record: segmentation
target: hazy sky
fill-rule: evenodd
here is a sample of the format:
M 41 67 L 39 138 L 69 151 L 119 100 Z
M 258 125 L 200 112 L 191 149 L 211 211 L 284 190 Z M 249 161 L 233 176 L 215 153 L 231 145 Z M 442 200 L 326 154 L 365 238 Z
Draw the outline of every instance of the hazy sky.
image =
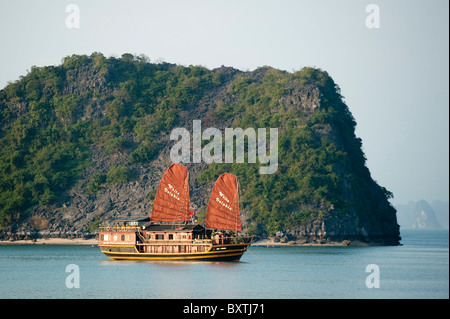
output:
M 340 87 L 343 96 L 358 124 L 356 134 L 361 138 L 372 176 L 378 183 L 394 193 L 393 204 L 404 203 L 410 200 L 449 200 L 449 0 L 405 1 L 356 0 L 256 1 L 237 0 L 179 1 L 164 0 L 158 1 L 71 0 L 67 1 L 24 1 L 0 0 L 0 88 L 24 75 L 33 66 L 58 65 L 66 55 L 101 52 L 106 56 L 120 56 L 124 53 L 145 54 L 153 61 L 162 59 L 168 62 L 186 65 L 202 65 L 212 69 L 224 65 L 250 71 L 265 65 L 289 71 L 297 70 L 305 66 L 315 66 L 327 71 Z M 70 3 L 79 7 L 79 28 L 68 28 L 65 21 L 72 13 L 65 10 Z M 368 28 L 365 19 L 374 17 L 374 11 L 366 12 L 368 4 L 376 4 L 379 9 L 379 28 Z

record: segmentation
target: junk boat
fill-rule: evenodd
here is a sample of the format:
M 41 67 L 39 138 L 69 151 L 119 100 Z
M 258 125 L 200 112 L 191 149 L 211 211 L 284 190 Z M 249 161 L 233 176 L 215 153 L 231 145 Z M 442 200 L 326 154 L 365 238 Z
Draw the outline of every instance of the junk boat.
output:
M 104 254 L 113 259 L 154 260 L 189 260 L 212 261 L 238 261 L 251 243 L 252 237 L 236 236 L 237 232 L 241 232 L 241 225 L 239 207 L 237 176 L 227 173 L 222 174 L 215 183 L 210 196 L 204 227 L 195 222 L 194 213 L 190 211 L 190 203 L 187 167 L 179 164 L 173 164 L 167 169 L 162 178 L 155 197 L 152 213 L 150 217 L 117 219 L 113 221 L 113 225 L 100 227 L 99 236 L 99 246 Z

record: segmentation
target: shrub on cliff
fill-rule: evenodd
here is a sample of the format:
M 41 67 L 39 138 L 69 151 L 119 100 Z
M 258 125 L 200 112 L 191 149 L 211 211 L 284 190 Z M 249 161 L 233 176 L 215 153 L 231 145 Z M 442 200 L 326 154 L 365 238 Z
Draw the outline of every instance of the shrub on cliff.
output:
M 131 176 L 131 170 L 123 165 L 118 165 L 120 166 L 112 167 L 108 172 L 106 178 L 106 183 L 111 186 L 120 183 L 128 182 Z

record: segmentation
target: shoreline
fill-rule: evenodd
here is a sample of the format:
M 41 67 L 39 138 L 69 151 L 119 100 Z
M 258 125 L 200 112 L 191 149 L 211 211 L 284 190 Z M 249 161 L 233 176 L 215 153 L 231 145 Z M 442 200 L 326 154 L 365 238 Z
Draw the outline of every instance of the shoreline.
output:
M 311 246 L 318 247 L 322 246 L 325 247 L 329 247 L 368 246 L 380 246 L 380 243 L 366 242 L 345 240 L 341 242 L 334 242 L 316 243 L 312 242 L 306 243 L 300 243 L 295 241 L 283 242 L 276 242 L 271 240 L 263 239 L 252 243 L 249 247 L 266 247 L 270 248 L 279 247 L 313 247 Z M 35 239 L 9 240 L 0 240 L 0 246 L 5 245 L 94 245 L 94 246 L 98 245 L 98 238 L 85 239 L 81 238 L 76 238 L 72 239 L 66 238 L 39 238 Z
M 337 242 L 315 243 L 299 243 L 294 241 L 288 242 L 278 242 L 267 240 L 262 240 L 253 243 L 249 246 L 252 247 L 275 248 L 278 247 L 321 247 L 337 247 L 360 246 L 374 246 L 377 244 L 357 241 L 349 241 L 349 240 L 341 242 Z
M 40 239 L 26 240 L 0 240 L 0 246 L 3 245 L 98 245 L 98 239 L 94 238 L 95 239 L 87 239 L 77 238 L 73 239 L 63 238 L 38 238 Z
M 0 240 L 0 246 L 3 245 L 98 245 L 98 239 L 84 239 L 78 238 L 74 239 L 60 238 L 38 238 L 40 239 L 26 240 Z M 299 246 L 348 246 L 348 244 L 336 242 L 337 243 L 326 243 L 322 244 L 318 243 L 293 243 L 291 242 L 285 243 L 269 241 L 257 241 L 259 242 L 252 243 L 249 247 L 281 247 L 290 246 L 294 247 Z

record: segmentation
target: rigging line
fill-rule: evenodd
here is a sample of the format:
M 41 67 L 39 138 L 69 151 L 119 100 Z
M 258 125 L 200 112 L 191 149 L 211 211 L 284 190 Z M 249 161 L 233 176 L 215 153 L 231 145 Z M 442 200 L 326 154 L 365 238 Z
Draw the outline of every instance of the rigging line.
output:
M 260 257 L 255 254 L 249 249 L 247 249 L 247 251 L 254 255 L 256 257 L 260 259 L 265 262 L 266 262 L 266 260 Z

